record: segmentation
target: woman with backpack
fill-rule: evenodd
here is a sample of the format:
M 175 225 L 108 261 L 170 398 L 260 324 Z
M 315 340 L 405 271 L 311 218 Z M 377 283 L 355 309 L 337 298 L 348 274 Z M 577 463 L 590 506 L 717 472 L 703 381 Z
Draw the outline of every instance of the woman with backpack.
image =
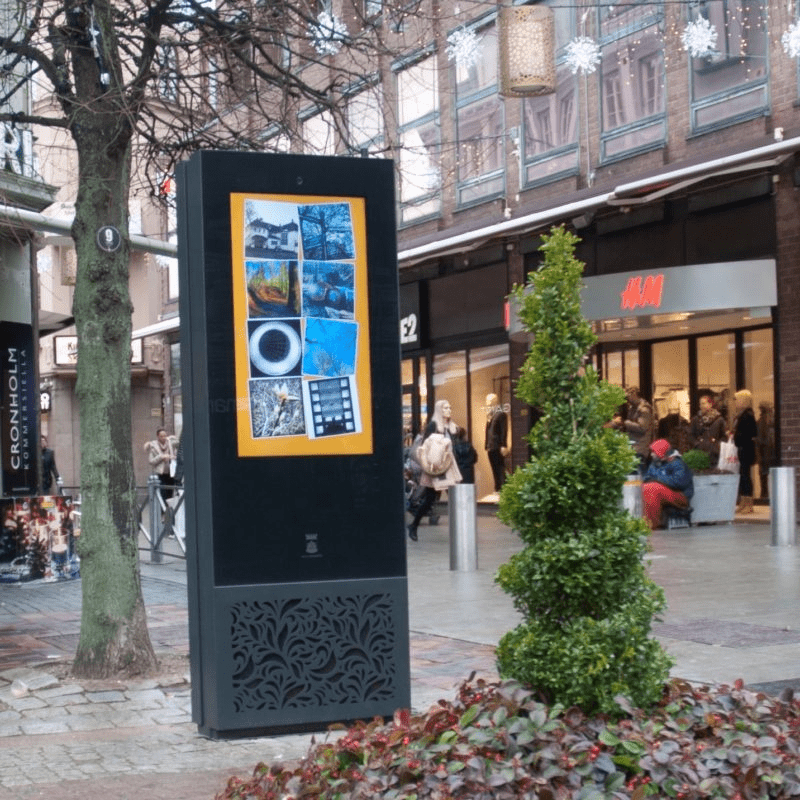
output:
M 437 400 L 431 419 L 424 431 L 422 442 L 414 455 L 422 470 L 419 483 L 424 489 L 424 495 L 408 528 L 409 538 L 413 541 L 418 541 L 417 528 L 422 518 L 427 515 L 438 498 L 441 489 L 459 482 L 461 477 L 453 455 L 452 441 L 459 428 L 451 419 L 452 410 L 448 400 Z

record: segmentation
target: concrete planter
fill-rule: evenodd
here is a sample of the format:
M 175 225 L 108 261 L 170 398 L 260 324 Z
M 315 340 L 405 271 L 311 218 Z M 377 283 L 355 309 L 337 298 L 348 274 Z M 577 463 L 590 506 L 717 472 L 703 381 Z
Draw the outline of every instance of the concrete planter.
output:
M 692 509 L 691 520 L 693 524 L 713 522 L 729 522 L 734 521 L 739 481 L 739 474 L 710 474 L 704 475 L 694 474 L 693 478 L 694 488 L 694 495 L 690 502 Z

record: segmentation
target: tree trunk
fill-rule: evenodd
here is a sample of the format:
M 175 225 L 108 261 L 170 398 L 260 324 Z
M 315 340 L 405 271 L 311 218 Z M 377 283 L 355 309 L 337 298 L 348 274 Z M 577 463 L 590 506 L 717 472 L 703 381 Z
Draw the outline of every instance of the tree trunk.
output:
M 131 433 L 130 347 L 132 305 L 129 294 L 128 195 L 130 180 L 130 132 L 122 114 L 103 113 L 88 108 L 75 114 L 71 128 L 79 155 L 79 187 L 72 233 L 77 253 L 78 271 L 73 309 L 78 334 L 77 395 L 80 403 L 82 516 L 79 547 L 83 597 L 80 639 L 72 671 L 79 677 L 107 677 L 118 673 L 143 674 L 158 665 L 147 630 L 138 560 L 136 502 Z M 97 230 L 110 224 L 119 230 L 122 245 L 114 252 L 106 252 L 97 245 Z

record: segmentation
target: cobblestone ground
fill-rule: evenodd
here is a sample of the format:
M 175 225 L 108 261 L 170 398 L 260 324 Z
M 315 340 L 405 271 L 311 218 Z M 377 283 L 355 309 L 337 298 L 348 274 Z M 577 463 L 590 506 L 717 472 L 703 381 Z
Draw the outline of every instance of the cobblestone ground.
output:
M 157 679 L 124 682 L 76 681 L 69 677 L 66 661 L 74 655 L 80 624 L 80 582 L 20 587 L 0 587 L 0 800 L 24 800 L 47 797 L 51 800 L 113 800 L 164 798 L 171 800 L 210 799 L 223 790 L 230 775 L 249 775 L 256 764 L 299 760 L 308 750 L 314 738 L 309 734 L 220 741 L 200 737 L 191 716 L 188 652 L 188 617 L 182 566 L 146 567 L 142 579 L 151 639 L 165 666 Z M 493 679 L 493 647 L 431 634 L 412 634 L 411 659 L 413 707 L 422 711 L 441 697 L 452 697 L 460 681 L 474 670 Z M 327 734 L 316 733 L 316 741 Z

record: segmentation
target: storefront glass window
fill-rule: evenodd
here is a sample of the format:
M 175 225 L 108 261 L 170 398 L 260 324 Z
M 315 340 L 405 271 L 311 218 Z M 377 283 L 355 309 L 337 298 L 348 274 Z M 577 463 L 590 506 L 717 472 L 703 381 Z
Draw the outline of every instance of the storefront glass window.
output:
M 471 441 L 478 454 L 478 459 L 475 469 L 476 497 L 480 499 L 494 491 L 493 477 L 485 448 L 485 428 L 488 410 L 486 404 L 487 396 L 491 394 L 497 395 L 498 403 L 506 413 L 510 414 L 509 346 L 505 344 L 469 350 L 470 385 Z M 512 445 L 509 432 L 508 446 Z M 509 457 L 505 466 L 509 468 Z M 458 422 L 466 427 L 466 422 Z
M 433 381 L 435 397 L 435 401 L 444 400 L 449 401 L 452 409 L 452 420 L 458 425 L 466 428 L 468 424 L 469 413 L 467 391 L 467 381 L 466 352 L 462 350 L 449 353 L 434 355 L 433 360 Z M 433 412 L 433 404 L 428 411 Z
M 413 398 L 413 365 L 414 359 L 403 359 L 401 363 L 402 408 L 404 444 L 407 444 L 406 439 L 413 435 L 414 427 Z
M 613 349 L 606 347 L 603 351 L 600 369 L 602 378 L 611 384 L 624 387 L 639 385 L 639 353 L 637 348 Z
M 605 380 L 612 384 L 619 386 L 624 385 L 622 351 L 614 350 L 616 351 L 604 352 L 602 374 Z
M 653 343 L 652 348 L 652 367 L 653 375 L 652 398 L 655 417 L 659 420 L 676 411 L 686 420 L 690 420 L 689 375 L 689 344 L 687 339 Z
M 428 413 L 427 404 L 427 378 L 425 357 L 415 356 L 410 358 L 403 359 L 401 367 L 403 428 L 404 436 L 419 433 L 423 428 L 427 420 Z M 416 363 L 419 375 L 416 388 L 414 384 L 414 369 Z
M 772 333 L 771 328 L 744 332 L 743 341 L 744 346 L 745 388 L 752 392 L 754 409 L 756 412 L 762 403 L 767 403 L 772 407 L 774 400 L 774 371 Z
M 429 414 L 428 397 L 427 365 L 424 358 L 419 358 L 419 368 L 418 389 L 420 401 L 420 412 L 419 429 L 421 431 Z
M 717 407 L 730 423 L 733 405 L 729 398 L 735 389 L 735 341 L 732 333 L 701 337 L 697 338 L 697 390 L 711 389 L 718 396 Z
M 775 465 L 774 396 L 774 371 L 772 329 L 745 331 L 743 336 L 745 381 L 745 388 L 753 393 L 753 409 L 758 423 L 757 458 L 757 468 L 753 470 L 754 487 L 755 497 L 768 499 L 768 477 L 770 467 Z

